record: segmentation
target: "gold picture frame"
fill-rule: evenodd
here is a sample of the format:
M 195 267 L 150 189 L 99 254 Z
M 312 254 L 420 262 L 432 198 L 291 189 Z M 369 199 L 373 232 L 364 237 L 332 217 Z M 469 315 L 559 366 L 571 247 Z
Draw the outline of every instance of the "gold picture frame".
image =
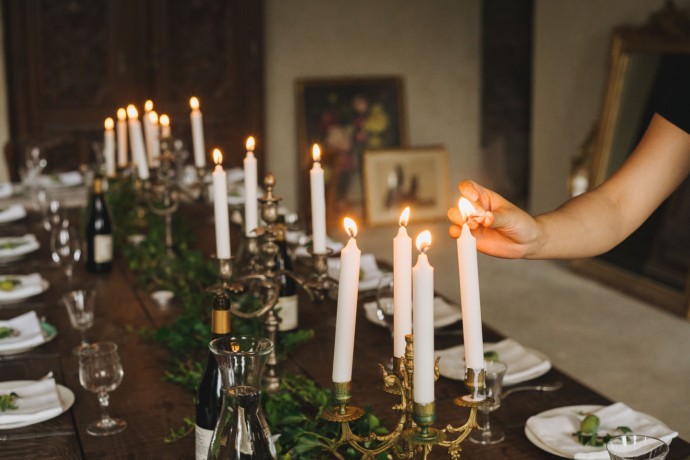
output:
M 366 223 L 371 226 L 397 224 L 402 210 L 407 206 L 411 207 L 411 217 L 415 222 L 442 219 L 446 218 L 448 206 L 448 157 L 444 146 L 429 146 L 427 147 L 369 150 L 364 153 L 364 202 Z

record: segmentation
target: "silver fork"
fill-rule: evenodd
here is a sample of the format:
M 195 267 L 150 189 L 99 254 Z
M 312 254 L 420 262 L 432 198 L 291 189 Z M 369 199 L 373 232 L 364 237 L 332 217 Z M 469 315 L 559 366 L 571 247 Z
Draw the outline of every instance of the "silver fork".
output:
M 563 382 L 558 381 L 556 382 L 547 384 L 535 385 L 530 385 L 515 387 L 502 392 L 501 397 L 502 400 L 506 398 L 510 395 L 516 392 L 525 391 L 536 391 L 547 392 L 559 390 L 563 387 Z

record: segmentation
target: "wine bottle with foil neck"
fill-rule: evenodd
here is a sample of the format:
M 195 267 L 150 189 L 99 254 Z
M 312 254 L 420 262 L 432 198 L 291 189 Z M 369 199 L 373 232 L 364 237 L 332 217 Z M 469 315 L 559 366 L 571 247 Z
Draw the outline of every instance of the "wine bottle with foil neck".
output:
M 196 460 L 207 460 L 211 439 L 222 407 L 223 389 L 222 380 L 217 361 L 209 350 L 205 370 L 197 390 L 195 405 L 195 444 Z M 223 292 L 214 295 L 211 322 L 212 339 L 229 336 L 231 331 L 230 322 L 230 298 Z
M 98 176 L 94 178 L 91 200 L 90 199 L 87 223 L 85 231 L 86 241 L 86 270 L 92 273 L 105 273 L 112 271 L 113 253 L 113 241 L 112 226 L 110 216 L 103 191 L 103 181 L 102 177 Z

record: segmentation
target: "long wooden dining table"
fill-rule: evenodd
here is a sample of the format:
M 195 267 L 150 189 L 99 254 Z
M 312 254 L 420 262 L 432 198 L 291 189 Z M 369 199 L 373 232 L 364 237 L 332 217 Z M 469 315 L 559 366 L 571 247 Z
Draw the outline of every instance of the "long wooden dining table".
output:
M 180 427 L 184 418 L 194 416 L 193 396 L 178 386 L 163 380 L 163 374 L 169 362 L 169 351 L 134 331 L 143 328 L 155 328 L 170 322 L 181 308 L 174 302 L 163 309 L 153 301 L 149 292 L 137 288 L 121 257 L 112 272 L 102 275 L 87 274 L 78 266 L 73 286 L 94 288 L 97 292 L 96 324 L 86 333 L 90 341 L 112 341 L 117 343 L 124 368 L 124 382 L 110 394 L 110 415 L 127 420 L 128 426 L 123 433 L 106 437 L 94 437 L 86 433 L 86 425 L 100 415 L 97 396 L 81 387 L 78 375 L 78 361 L 71 351 L 80 342 L 80 334 L 71 327 L 65 308 L 59 302 L 60 296 L 69 289 L 64 273 L 50 262 L 47 232 L 40 227 L 39 217 L 32 213 L 20 222 L 0 226 L 0 236 L 12 236 L 35 233 L 41 243 L 40 249 L 21 260 L 0 265 L 0 275 L 39 272 L 50 284 L 50 288 L 42 294 L 21 303 L 0 305 L 0 319 L 8 319 L 33 309 L 58 329 L 57 338 L 22 354 L 0 356 L 0 381 L 39 379 L 51 370 L 58 383 L 70 389 L 75 395 L 75 402 L 67 411 L 52 419 L 25 427 L 0 431 L 0 459 L 191 459 L 194 455 L 194 441 L 192 435 L 168 444 L 164 440 L 171 430 Z M 552 408 L 585 404 L 611 404 L 610 400 L 554 367 L 534 382 L 564 382 L 561 390 L 546 393 L 525 391 L 512 394 L 491 417 L 493 422 L 504 426 L 507 438 L 501 443 L 487 447 L 464 441 L 462 459 L 559 459 L 530 443 L 525 434 L 525 422 L 531 416 Z M 377 363 L 385 363 L 392 353 L 392 341 L 387 330 L 368 321 L 362 309 L 358 313 L 352 388 L 354 405 L 371 406 L 391 429 L 397 419 L 390 408 L 397 400 L 382 391 L 382 379 Z M 334 302 L 312 303 L 306 296 L 300 295 L 299 326 L 314 329 L 315 335 L 309 344 L 298 349 L 291 357 L 288 365 L 303 372 L 325 387 L 330 387 L 336 307 Z M 449 423 L 460 426 L 467 417 L 467 410 L 451 405 L 452 398 L 467 393 L 462 382 L 441 377 L 436 386 L 437 426 L 442 427 Z M 213 253 L 213 227 L 209 224 L 212 210 L 207 206 L 194 204 L 185 206 L 179 212 L 186 213 L 196 225 L 201 250 L 207 254 Z M 444 348 L 462 343 L 460 323 L 437 334 L 436 348 Z M 690 459 L 690 443 L 677 437 L 671 444 L 669 460 Z M 485 341 L 494 342 L 504 338 L 484 324 Z M 434 448 L 432 458 L 449 458 L 444 450 Z

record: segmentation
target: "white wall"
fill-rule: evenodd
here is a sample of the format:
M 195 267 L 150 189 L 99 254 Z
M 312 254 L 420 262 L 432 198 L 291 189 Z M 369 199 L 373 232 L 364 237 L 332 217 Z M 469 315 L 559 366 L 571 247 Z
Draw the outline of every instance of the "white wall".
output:
M 266 113 L 268 169 L 277 176 L 278 191 L 287 206 L 294 208 L 298 202 L 298 161 L 294 85 L 297 78 L 387 75 L 400 75 L 404 82 L 408 124 L 408 138 L 410 145 L 444 144 L 449 152 L 451 184 L 449 188 L 449 199 L 457 194 L 456 183 L 462 177 L 473 177 L 478 174 L 479 26 L 479 0 L 436 0 L 421 2 L 410 0 L 352 0 L 345 2 L 325 2 L 321 0 L 267 0 L 265 4 L 266 92 Z
M 568 198 L 567 181 L 571 160 L 578 152 L 600 115 L 608 71 L 609 50 L 613 27 L 619 25 L 635 25 L 645 23 L 650 12 L 661 9 L 666 0 L 558 0 L 536 0 L 535 9 L 532 139 L 531 190 L 531 211 L 537 213 L 553 209 Z M 676 4 L 687 6 L 690 2 L 684 0 Z

